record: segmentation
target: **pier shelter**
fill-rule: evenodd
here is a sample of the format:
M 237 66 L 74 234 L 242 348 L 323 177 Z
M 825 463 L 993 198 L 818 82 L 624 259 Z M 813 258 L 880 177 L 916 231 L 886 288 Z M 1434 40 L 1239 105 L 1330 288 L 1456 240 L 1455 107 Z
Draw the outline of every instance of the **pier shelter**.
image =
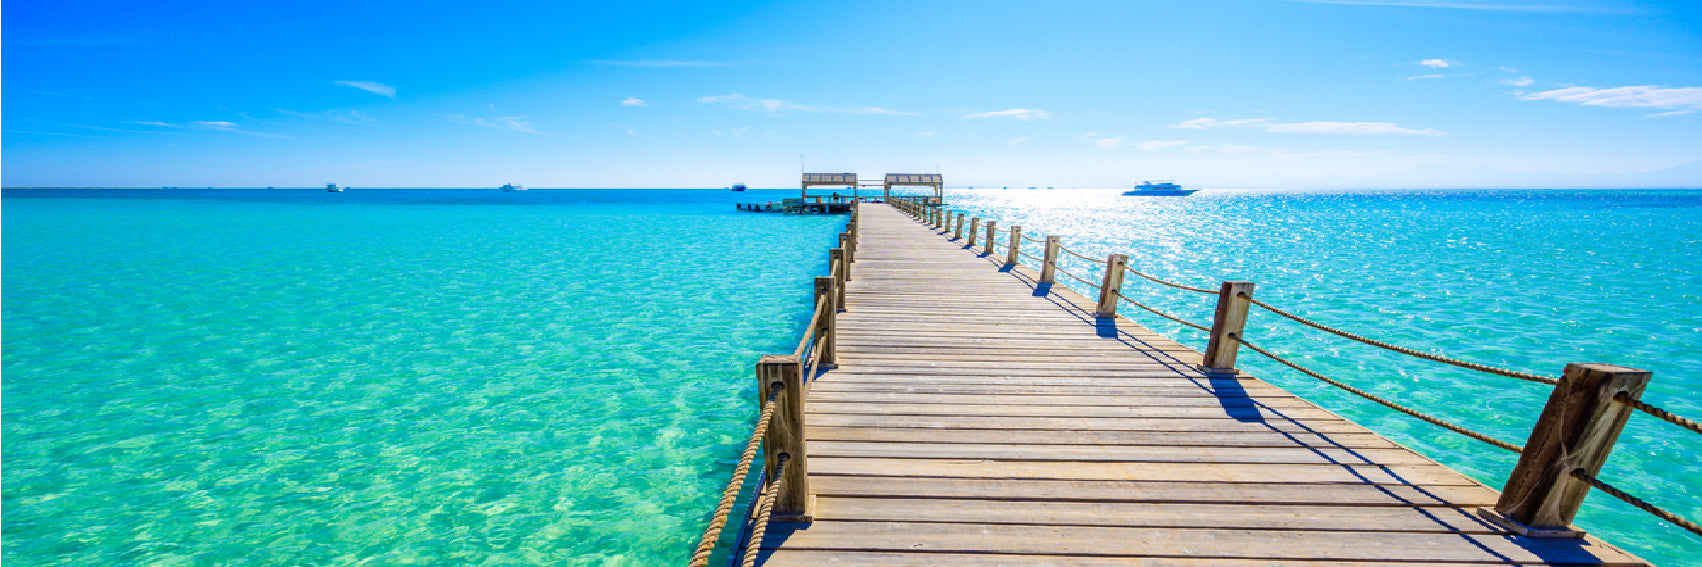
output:
M 885 177 L 883 196 L 886 201 L 891 201 L 893 187 L 911 186 L 930 187 L 934 189 L 932 198 L 922 200 L 926 204 L 937 205 L 943 203 L 943 176 L 938 173 L 887 173 Z

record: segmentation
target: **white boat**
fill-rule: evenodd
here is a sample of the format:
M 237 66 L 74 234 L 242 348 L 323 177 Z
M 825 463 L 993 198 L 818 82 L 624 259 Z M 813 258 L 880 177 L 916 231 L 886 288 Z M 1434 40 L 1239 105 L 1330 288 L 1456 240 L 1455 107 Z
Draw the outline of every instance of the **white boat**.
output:
M 731 186 L 730 190 L 734 192 L 743 192 L 747 190 L 746 184 L 742 183 L 736 183 Z
M 1132 190 L 1122 192 L 1123 196 L 1184 196 L 1189 195 L 1198 191 L 1183 189 L 1173 181 L 1145 181 L 1135 186 Z
M 507 192 L 514 192 L 527 191 L 527 189 L 523 186 L 512 184 L 504 184 L 506 185 L 501 186 L 500 190 Z
M 341 187 L 334 183 L 326 183 L 326 191 L 331 192 L 341 192 L 345 189 Z

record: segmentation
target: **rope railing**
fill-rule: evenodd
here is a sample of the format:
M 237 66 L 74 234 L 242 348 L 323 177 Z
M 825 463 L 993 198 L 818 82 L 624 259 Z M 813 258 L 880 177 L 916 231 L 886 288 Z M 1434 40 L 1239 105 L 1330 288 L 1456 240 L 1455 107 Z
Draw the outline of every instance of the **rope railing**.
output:
M 1521 454 L 1524 448 L 1500 440 L 1430 416 L 1325 376 L 1297 364 L 1248 342 L 1236 335 L 1230 335 L 1231 339 L 1252 350 L 1286 366 L 1336 387 L 1413 417 L 1496 447 Z
M 1045 242 L 1045 238 L 1039 238 L 1031 237 L 1026 234 L 1022 235 L 1022 239 L 1030 242 L 1041 243 Z
M 1058 246 L 1059 250 L 1063 252 L 1084 260 L 1100 264 L 1105 264 L 1108 262 L 1103 259 L 1098 259 L 1083 255 L 1067 248 L 1068 247 Z
M 745 551 L 742 563 L 742 567 L 753 567 L 759 554 L 763 538 L 766 532 L 777 495 L 785 488 L 785 468 L 790 459 L 788 455 L 780 455 L 773 480 L 759 493 L 758 501 L 755 505 L 757 512 L 752 524 L 751 538 Z
M 1026 253 L 1019 250 L 1018 254 L 1022 257 L 1033 261 L 1039 263 L 1044 263 L 1044 258 L 1034 256 Z
M 1697 433 L 1702 433 L 1702 425 L 1697 422 L 1671 413 L 1663 409 L 1632 398 L 1626 392 L 1618 392 L 1613 398 L 1616 402 L 1627 405 L 1654 417 Z
M 1182 284 L 1161 279 L 1131 268 L 1125 267 L 1127 272 L 1151 281 L 1167 286 L 1188 291 L 1215 295 L 1219 293 L 1219 290 L 1193 287 Z
M 1702 537 L 1702 527 L 1695 523 L 1645 501 L 1605 482 L 1589 474 L 1583 468 L 1575 468 L 1570 472 L 1570 476 L 1579 479 L 1608 494 L 1635 507 Z
M 1210 333 L 1210 327 L 1191 322 L 1149 306 L 1126 296 L 1118 292 L 1117 297 L 1121 300 L 1152 313 L 1190 328 Z
M 1551 385 L 1559 384 L 1557 379 L 1533 374 L 1504 369 L 1428 353 L 1375 340 L 1338 329 L 1295 315 L 1252 297 L 1243 295 L 1249 302 L 1278 315 L 1310 327 L 1337 335 L 1345 338 L 1399 353 L 1472 370 Z
M 782 390 L 776 388 L 767 399 L 732 477 L 724 490 L 723 495 L 714 514 L 689 562 L 688 567 L 706 567 L 730 513 L 742 489 L 751 464 L 774 416 L 778 397 Z
M 821 318 L 824 314 L 829 297 L 824 296 L 816 302 L 815 309 L 804 334 L 793 353 L 794 356 L 801 356 L 805 353 L 813 338 Z
M 1062 269 L 1056 269 L 1055 272 L 1069 277 L 1076 280 L 1097 290 L 1103 287 L 1083 278 L 1079 277 L 1072 273 Z

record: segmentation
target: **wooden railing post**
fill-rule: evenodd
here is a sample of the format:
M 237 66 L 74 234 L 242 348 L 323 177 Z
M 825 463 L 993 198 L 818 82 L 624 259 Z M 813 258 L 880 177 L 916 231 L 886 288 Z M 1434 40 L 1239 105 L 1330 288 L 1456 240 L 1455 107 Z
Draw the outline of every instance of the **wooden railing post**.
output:
M 984 238 L 985 242 L 983 250 L 983 255 L 991 255 L 994 251 L 995 239 L 997 231 L 996 226 L 996 221 L 989 220 L 986 224 L 987 230 Z
M 972 217 L 969 223 L 969 234 L 967 238 L 967 246 L 972 248 L 976 245 L 978 230 L 980 226 L 980 217 Z
M 856 239 L 852 233 L 846 232 L 841 232 L 839 238 L 840 248 L 844 249 L 847 263 L 854 262 L 856 247 Z
M 960 212 L 956 213 L 955 226 L 954 239 L 961 239 L 963 235 L 963 230 L 965 219 L 964 213 Z
M 763 355 L 758 363 L 759 399 L 765 401 L 775 388 L 783 391 L 777 398 L 775 413 L 763 441 L 764 466 L 771 480 L 783 454 L 788 460 L 785 469 L 785 490 L 777 495 L 771 519 L 782 522 L 809 522 L 813 520 L 814 503 L 809 494 L 804 426 L 804 386 L 800 357 L 793 355 Z
M 836 266 L 838 269 L 835 284 L 837 295 L 835 300 L 839 310 L 844 310 L 845 299 L 846 295 L 845 284 L 849 279 L 850 267 L 850 263 L 846 261 L 845 257 L 844 250 L 840 248 L 830 249 L 830 266 Z
M 836 286 L 836 279 L 832 276 L 817 276 L 815 280 L 815 297 L 818 304 L 824 297 L 828 302 L 817 323 L 816 334 L 816 348 L 819 352 L 819 368 L 836 368 L 837 353 L 836 344 L 836 314 L 839 308 L 837 301 L 839 296 Z M 814 376 L 806 377 L 813 380 Z
M 1237 372 L 1235 365 L 1237 352 L 1247 319 L 1255 284 L 1249 281 L 1224 281 L 1221 286 L 1210 337 L 1203 359 L 1202 368 L 1209 373 L 1233 374 Z
M 1487 510 L 1481 512 L 1521 534 L 1536 537 L 1582 537 L 1582 531 L 1571 528 L 1570 524 L 1591 487 L 1585 482 L 1571 476 L 1571 471 L 1579 469 L 1592 476 L 1597 475 L 1610 454 L 1618 436 L 1633 410 L 1630 406 L 1615 402 L 1614 397 L 1622 392 L 1632 400 L 1638 399 L 1652 376 L 1648 371 L 1612 365 L 1575 363 L 1566 365 L 1563 376 L 1552 392 L 1531 433 L 1492 513 Z
M 1111 317 L 1116 315 L 1117 301 L 1124 278 L 1127 255 L 1121 254 L 1112 254 L 1108 256 L 1098 304 L 1095 315 L 1097 317 Z
M 1046 236 L 1042 270 L 1040 278 L 1040 283 L 1047 284 L 1055 283 L 1055 275 L 1057 262 L 1061 248 L 1061 237 L 1054 235 Z
M 1013 266 L 1019 264 L 1019 249 L 1022 239 L 1022 227 L 1019 225 L 1011 226 L 1006 264 Z

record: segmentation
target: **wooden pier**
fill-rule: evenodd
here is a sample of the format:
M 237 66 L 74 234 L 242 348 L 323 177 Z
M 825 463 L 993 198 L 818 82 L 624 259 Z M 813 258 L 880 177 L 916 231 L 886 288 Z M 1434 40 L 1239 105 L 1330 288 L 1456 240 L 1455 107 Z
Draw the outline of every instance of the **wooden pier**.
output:
M 1200 353 L 1120 317 L 1099 317 L 1099 304 L 1064 287 L 1040 283 L 1040 274 L 956 239 L 889 206 L 864 205 L 845 254 L 854 254 L 850 282 L 834 290 L 843 273 L 818 281 L 818 292 L 843 295 L 842 312 L 811 330 L 834 332 L 818 362 L 831 369 L 803 382 L 804 400 L 781 400 L 767 439 L 770 471 L 776 454 L 800 449 L 804 456 L 782 466 L 788 481 L 758 546 L 756 565 L 1140 565 L 1144 566 L 1363 565 L 1645 565 L 1639 559 L 1595 538 L 1527 538 L 1481 516 L 1479 508 L 1495 508 L 1500 493 L 1313 404 L 1245 373 L 1205 373 Z M 792 357 L 773 357 L 796 375 L 810 365 Z M 795 381 L 764 373 L 764 396 L 770 384 Z M 791 502 L 785 491 L 808 493 L 808 503 Z

